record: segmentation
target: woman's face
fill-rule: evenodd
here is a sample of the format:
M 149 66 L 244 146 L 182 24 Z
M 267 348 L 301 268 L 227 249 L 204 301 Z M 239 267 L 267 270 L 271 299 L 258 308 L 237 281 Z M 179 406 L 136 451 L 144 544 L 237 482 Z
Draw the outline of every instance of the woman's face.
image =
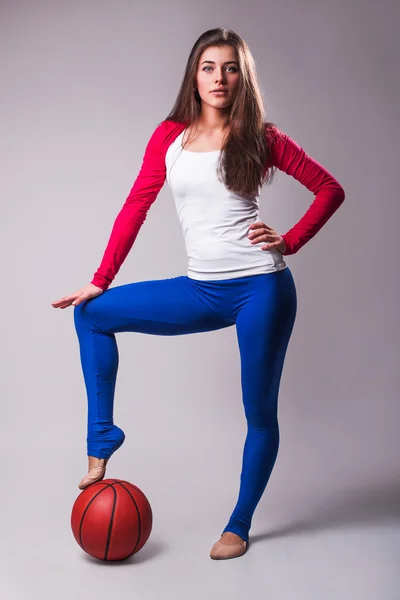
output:
M 238 84 L 240 75 L 239 66 L 234 48 L 228 45 L 223 46 L 210 46 L 201 54 L 198 65 L 196 80 L 197 88 L 202 101 L 203 102 L 215 108 L 225 108 L 232 104 Z M 226 89 L 228 93 L 216 94 L 212 91 L 218 88 Z

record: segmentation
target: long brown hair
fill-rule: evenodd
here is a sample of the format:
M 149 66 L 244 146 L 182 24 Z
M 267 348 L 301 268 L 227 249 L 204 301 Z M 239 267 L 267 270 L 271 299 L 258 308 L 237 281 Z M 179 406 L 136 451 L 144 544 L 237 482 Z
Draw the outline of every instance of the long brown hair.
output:
M 267 168 L 271 152 L 272 137 L 269 132 L 275 123 L 265 121 L 265 113 L 259 81 L 253 57 L 245 41 L 235 32 L 222 26 L 205 31 L 196 41 L 188 58 L 183 79 L 174 106 L 166 119 L 174 121 L 192 123 L 197 121 L 201 111 L 201 100 L 198 92 L 194 90 L 198 65 L 201 55 L 207 47 L 229 45 L 234 48 L 241 74 L 233 103 L 230 108 L 229 121 L 229 132 L 223 144 L 218 167 L 218 174 L 228 189 L 240 195 L 247 196 L 258 190 L 258 186 L 271 183 L 276 169 L 272 165 Z

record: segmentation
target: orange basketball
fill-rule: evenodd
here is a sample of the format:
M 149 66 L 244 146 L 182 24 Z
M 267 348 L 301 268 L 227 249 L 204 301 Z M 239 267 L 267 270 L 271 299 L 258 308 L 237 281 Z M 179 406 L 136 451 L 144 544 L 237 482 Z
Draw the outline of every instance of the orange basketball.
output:
M 117 479 L 104 479 L 89 486 L 79 494 L 73 506 L 71 516 L 71 527 L 76 540 L 83 550 L 93 557 L 106 561 L 124 560 L 136 553 L 143 547 L 150 535 L 153 521 L 151 507 L 145 494 L 136 486 L 126 481 Z

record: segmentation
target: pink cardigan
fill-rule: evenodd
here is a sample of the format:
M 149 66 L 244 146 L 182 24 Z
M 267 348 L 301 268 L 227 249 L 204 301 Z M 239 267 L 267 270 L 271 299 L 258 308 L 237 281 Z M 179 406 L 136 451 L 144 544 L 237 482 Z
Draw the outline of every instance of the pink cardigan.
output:
M 169 146 L 189 123 L 166 120 L 158 125 L 147 144 L 140 170 L 127 198 L 116 218 L 100 265 L 95 273 L 91 283 L 105 290 L 109 287 L 130 250 L 145 219 L 150 206 L 154 202 L 166 179 L 165 155 Z M 266 169 L 273 165 L 296 179 L 316 196 L 305 214 L 288 232 L 282 235 L 287 247 L 285 255 L 294 254 L 318 232 L 343 202 L 345 198 L 345 191 L 338 182 L 325 168 L 312 158 L 292 139 L 278 128 L 273 129 L 274 139 L 271 161 L 266 165 Z

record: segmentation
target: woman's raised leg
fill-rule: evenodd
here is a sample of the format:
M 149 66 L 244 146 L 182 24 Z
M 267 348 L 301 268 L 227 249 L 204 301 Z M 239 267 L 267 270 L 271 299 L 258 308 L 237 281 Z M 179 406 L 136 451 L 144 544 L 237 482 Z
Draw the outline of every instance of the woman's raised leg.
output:
M 99 296 L 90 299 L 76 306 L 74 310 L 74 322 L 79 341 L 81 362 L 88 400 L 87 427 L 87 456 L 107 459 L 121 446 L 125 438 L 124 431 L 113 423 L 114 396 L 119 359 L 115 333 L 129 331 L 157 335 L 179 335 L 219 329 L 233 324 L 209 310 L 185 275 L 174 278 L 136 282 L 111 288 Z

